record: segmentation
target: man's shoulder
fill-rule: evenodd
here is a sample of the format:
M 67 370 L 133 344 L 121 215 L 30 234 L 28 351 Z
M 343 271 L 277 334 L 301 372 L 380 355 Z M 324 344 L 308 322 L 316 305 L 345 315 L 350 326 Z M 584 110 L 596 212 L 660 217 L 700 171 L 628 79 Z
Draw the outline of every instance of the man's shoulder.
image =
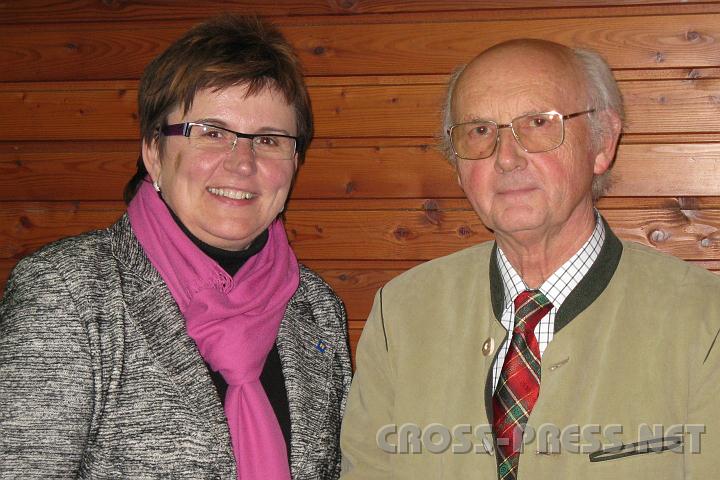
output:
M 630 266 L 629 270 L 634 275 L 651 279 L 655 282 L 663 282 L 672 288 L 681 287 L 685 289 L 689 288 L 702 287 L 720 289 L 720 277 L 701 267 L 668 254 L 660 252 L 650 247 L 635 242 L 623 241 L 623 255 L 622 260 Z
M 448 282 L 461 281 L 464 276 L 475 274 L 480 270 L 485 271 L 489 268 L 489 263 L 494 242 L 490 241 L 472 246 L 445 256 L 434 259 L 407 270 L 390 281 L 382 290 L 392 290 L 396 289 L 403 290 L 410 287 L 416 287 L 429 282 L 433 284 L 440 282 Z

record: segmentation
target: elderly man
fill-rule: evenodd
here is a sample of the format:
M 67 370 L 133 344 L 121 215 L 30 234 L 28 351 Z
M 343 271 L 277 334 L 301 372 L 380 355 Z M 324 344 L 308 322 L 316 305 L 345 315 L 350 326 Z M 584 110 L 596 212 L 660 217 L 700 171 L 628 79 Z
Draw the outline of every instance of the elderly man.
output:
M 524 479 L 717 478 L 720 456 L 720 281 L 712 274 L 640 245 L 619 240 L 593 206 L 614 156 L 621 128 L 622 106 L 618 88 L 607 65 L 597 54 L 539 40 L 515 40 L 491 47 L 454 75 L 448 87 L 446 111 L 446 147 L 464 192 L 483 223 L 494 232 L 497 239 L 421 265 L 396 278 L 379 291 L 358 347 L 356 373 L 343 426 L 344 479 Z

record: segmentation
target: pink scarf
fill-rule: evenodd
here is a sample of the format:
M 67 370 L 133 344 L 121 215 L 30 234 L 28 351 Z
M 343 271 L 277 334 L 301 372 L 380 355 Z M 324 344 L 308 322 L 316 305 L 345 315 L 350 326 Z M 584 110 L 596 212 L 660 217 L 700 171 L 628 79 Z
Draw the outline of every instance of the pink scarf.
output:
M 289 480 L 290 474 L 285 443 L 276 417 L 259 380 L 267 356 L 276 338 L 286 306 L 299 284 L 299 271 L 297 261 L 290 247 L 281 222 L 277 219 L 270 225 L 267 243 L 261 252 L 251 257 L 232 278 L 213 260 L 208 257 L 182 232 L 149 182 L 145 180 L 128 208 L 128 215 L 134 232 L 150 261 L 163 278 L 185 319 L 188 334 L 196 343 L 200 353 L 212 369 L 220 372 L 228 384 L 225 407 L 239 479 Z

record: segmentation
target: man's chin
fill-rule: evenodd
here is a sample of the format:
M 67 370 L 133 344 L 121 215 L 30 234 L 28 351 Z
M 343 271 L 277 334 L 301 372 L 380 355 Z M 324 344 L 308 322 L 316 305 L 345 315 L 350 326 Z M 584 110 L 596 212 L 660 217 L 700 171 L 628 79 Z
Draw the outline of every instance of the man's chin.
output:
M 544 224 L 544 220 L 545 216 L 535 209 L 531 207 L 515 207 L 505 211 L 495 219 L 493 230 L 497 233 L 510 235 L 518 233 L 529 233 L 541 230 Z

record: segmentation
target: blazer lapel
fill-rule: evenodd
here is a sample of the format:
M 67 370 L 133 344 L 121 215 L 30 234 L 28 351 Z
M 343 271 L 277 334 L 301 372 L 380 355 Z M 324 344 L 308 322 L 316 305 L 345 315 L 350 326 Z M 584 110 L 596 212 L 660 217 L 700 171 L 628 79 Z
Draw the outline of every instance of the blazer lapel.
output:
M 293 478 L 303 478 L 303 469 L 308 459 L 314 453 L 316 443 L 322 440 L 327 427 L 328 410 L 333 394 L 333 362 L 335 358 L 335 349 L 343 336 L 322 325 L 323 319 L 336 317 L 337 313 L 331 310 L 330 306 L 311 302 L 304 298 L 302 282 L 301 287 L 289 303 L 278 336 L 278 347 L 282 363 L 288 397 L 291 422 L 291 465 Z
M 184 320 L 173 298 L 160 275 L 149 261 L 133 233 L 126 215 L 114 226 L 116 230 L 113 241 L 113 253 L 119 259 L 121 284 L 127 313 L 131 321 L 146 340 L 151 355 L 177 387 L 178 395 L 186 400 L 190 409 L 209 420 L 220 445 L 230 446 L 230 440 L 223 410 L 206 367 L 193 341 L 187 334 Z

